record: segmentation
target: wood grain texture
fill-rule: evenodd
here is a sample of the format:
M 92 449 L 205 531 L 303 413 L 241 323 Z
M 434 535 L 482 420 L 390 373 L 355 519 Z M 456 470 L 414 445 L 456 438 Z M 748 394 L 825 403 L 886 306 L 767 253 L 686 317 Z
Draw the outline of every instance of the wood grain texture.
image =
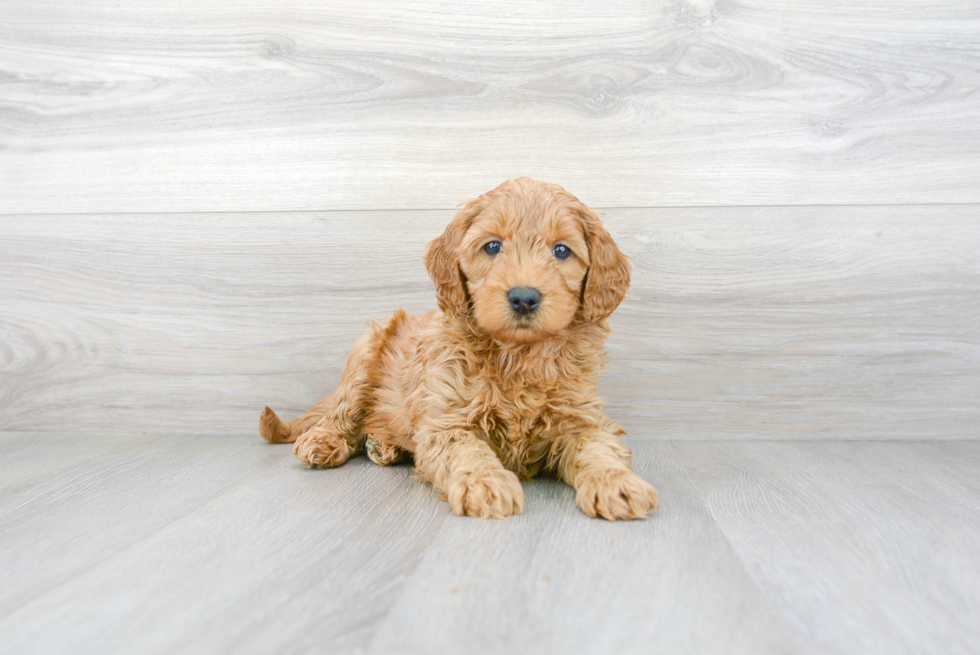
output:
M 589 519 L 576 507 L 574 490 L 557 481 L 534 481 L 524 486 L 530 492 L 524 515 L 502 522 L 446 521 L 371 642 L 367 653 L 473 652 L 503 654 L 519 652 L 576 653 L 809 653 L 810 649 L 777 613 L 769 598 L 761 594 L 714 521 L 706 514 L 702 501 L 665 444 L 638 444 L 634 452 L 637 473 L 661 489 L 662 510 L 643 522 L 613 523 Z
M 973 2 L 900 0 L 855 3 L 687 0 L 533 3 L 514 0 L 493 3 L 426 0 L 408 5 L 390 0 L 352 3 L 293 2 L 244 6 L 222 0 L 170 2 L 154 7 L 115 2 L 5 1 L 0 44 L 0 213 L 447 208 L 521 173 L 561 183 L 592 205 L 606 207 L 980 202 L 980 93 L 980 8 Z
M 980 241 L 976 206 L 907 207 L 733 208 L 609 211 L 605 221 L 624 251 L 634 258 L 634 282 L 628 297 L 613 318 L 609 369 L 601 384 L 612 414 L 637 438 L 745 438 L 974 439 L 980 436 Z M 442 231 L 452 212 L 344 212 L 283 214 L 22 216 L 0 221 L 0 429 L 36 430 L 255 433 L 258 413 L 266 403 L 292 416 L 334 389 L 348 351 L 368 320 L 381 319 L 400 307 L 416 313 L 434 307 L 434 293 L 420 257 L 427 242 Z
M 572 490 L 548 479 L 526 483 L 526 513 L 494 523 L 452 516 L 430 487 L 409 477 L 410 467 L 380 468 L 358 457 L 337 470 L 313 471 L 303 468 L 286 446 L 271 446 L 255 438 L 103 435 L 104 451 L 73 434 L 0 434 L 0 482 L 20 473 L 22 483 L 0 489 L 0 653 L 330 652 L 335 653 L 609 653 L 972 653 L 980 636 L 980 564 L 975 555 L 980 547 L 980 444 L 973 442 L 631 442 L 636 471 L 659 487 L 664 507 L 647 521 L 612 524 L 587 518 L 575 508 Z
M 157 440 L 133 435 L 117 454 L 84 463 L 19 490 L 0 490 L 2 545 L 0 607 L 1 652 L 308 652 L 329 643 L 333 652 L 351 652 L 366 641 L 437 528 L 449 513 L 428 486 L 409 477 L 409 467 L 379 468 L 362 459 L 336 471 L 310 471 L 293 458 L 288 447 L 273 447 L 259 441 L 187 435 Z M 65 460 L 75 448 L 73 435 L 45 435 L 46 455 L 35 457 L 35 468 L 45 469 L 45 459 Z
M 737 444 L 675 442 L 672 450 L 765 597 L 777 600 L 784 615 L 809 642 L 830 653 L 975 653 L 980 635 L 980 498 L 980 443 L 935 444 L 809 443 L 747 443 Z

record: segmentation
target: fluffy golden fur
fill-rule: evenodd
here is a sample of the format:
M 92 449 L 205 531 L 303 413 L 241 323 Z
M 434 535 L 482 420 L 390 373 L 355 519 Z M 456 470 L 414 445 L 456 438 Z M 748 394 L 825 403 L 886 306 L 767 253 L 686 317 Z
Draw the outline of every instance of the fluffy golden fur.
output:
M 525 178 L 512 180 L 467 203 L 426 251 L 426 267 L 436 286 L 439 309 L 417 317 L 399 311 L 384 325 L 376 325 L 356 343 L 348 359 L 337 391 L 291 422 L 282 422 L 268 406 L 260 417 L 260 432 L 268 442 L 295 442 L 294 454 L 311 467 L 333 467 L 362 452 L 382 466 L 413 456 L 418 476 L 432 483 L 456 514 L 495 519 L 522 512 L 524 499 L 520 481 L 542 473 L 555 475 L 575 488 L 578 506 L 588 515 L 612 520 L 640 518 L 659 506 L 655 489 L 630 470 L 631 454 L 621 441 L 623 430 L 604 415 L 596 388 L 610 316 L 629 288 L 630 266 L 592 210 L 560 187 Z M 515 301 L 514 289 L 535 290 L 537 300 Z

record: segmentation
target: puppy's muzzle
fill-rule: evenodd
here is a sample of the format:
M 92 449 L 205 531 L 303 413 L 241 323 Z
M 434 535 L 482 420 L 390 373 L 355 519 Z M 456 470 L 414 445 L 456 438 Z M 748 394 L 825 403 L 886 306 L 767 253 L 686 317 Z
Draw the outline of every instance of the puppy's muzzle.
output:
M 541 301 L 541 294 L 537 289 L 525 287 L 516 287 L 509 290 L 507 298 L 510 305 L 515 314 L 522 317 L 531 315 L 539 308 Z

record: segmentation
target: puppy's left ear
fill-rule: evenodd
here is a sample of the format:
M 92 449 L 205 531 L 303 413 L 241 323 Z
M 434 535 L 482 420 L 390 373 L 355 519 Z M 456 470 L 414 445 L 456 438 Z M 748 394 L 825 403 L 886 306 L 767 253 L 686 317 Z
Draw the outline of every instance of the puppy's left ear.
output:
M 458 262 L 458 248 L 466 231 L 482 208 L 481 197 L 468 202 L 459 210 L 442 235 L 430 242 L 425 254 L 426 268 L 436 287 L 438 306 L 447 314 L 464 314 L 468 312 L 469 306 L 464 280 Z
M 581 314 L 584 320 L 592 322 L 606 318 L 618 307 L 627 292 L 630 282 L 630 263 L 628 258 L 622 254 L 594 211 L 581 203 L 577 209 L 583 223 L 587 245 L 589 250 L 590 267 L 583 285 Z

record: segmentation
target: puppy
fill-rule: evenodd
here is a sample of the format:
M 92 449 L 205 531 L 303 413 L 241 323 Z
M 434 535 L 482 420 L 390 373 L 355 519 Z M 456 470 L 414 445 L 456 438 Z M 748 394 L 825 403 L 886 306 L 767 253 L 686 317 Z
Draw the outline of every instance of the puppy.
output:
M 310 467 L 334 467 L 365 451 L 373 462 L 386 466 L 413 455 L 418 476 L 432 484 L 456 514 L 495 519 L 523 512 L 524 497 L 520 481 L 542 473 L 557 476 L 575 489 L 578 506 L 589 516 L 612 520 L 641 518 L 658 507 L 657 490 L 631 471 L 631 453 L 621 442 L 622 429 L 604 415 L 596 390 L 609 317 L 629 288 L 630 266 L 592 210 L 559 186 L 522 178 L 509 181 L 464 205 L 445 230 L 428 248 L 424 260 L 436 287 L 439 310 L 415 317 L 399 311 L 384 325 L 376 325 L 357 342 L 347 360 L 337 391 L 288 424 L 267 407 L 260 418 L 260 434 L 271 443 L 295 442 L 294 454 Z

